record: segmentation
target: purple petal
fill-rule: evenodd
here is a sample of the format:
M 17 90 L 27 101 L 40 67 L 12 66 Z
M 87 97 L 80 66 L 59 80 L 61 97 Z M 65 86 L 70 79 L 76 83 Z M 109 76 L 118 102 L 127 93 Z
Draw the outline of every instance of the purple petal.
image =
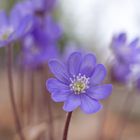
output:
M 47 16 L 46 21 L 45 19 L 45 23 L 46 27 L 45 25 L 45 31 L 47 34 L 48 38 L 52 40 L 56 40 L 60 38 L 62 35 L 62 31 L 59 24 L 55 22 L 51 16 Z
M 129 77 L 130 72 L 131 74 L 130 66 L 125 64 L 123 64 L 119 62 L 115 62 L 112 66 L 111 71 L 111 77 L 112 79 L 123 83 L 127 82 L 127 81 Z
M 55 76 L 57 78 L 61 81 L 64 82 L 68 82 L 69 78 L 68 80 L 68 74 L 66 68 L 63 64 L 60 64 L 62 63 L 57 60 L 52 60 L 50 61 L 49 62 L 49 66 L 51 71 Z
M 117 38 L 118 41 L 121 42 L 125 42 L 127 38 L 126 33 L 120 33 Z
M 80 70 L 80 72 L 82 75 L 86 75 L 87 77 L 91 76 L 95 67 L 96 63 L 96 57 L 92 54 L 87 54 L 83 59 Z
M 0 48 L 3 47 L 4 47 L 10 43 L 6 40 L 7 41 L 0 41 Z
M 104 84 L 106 85 L 96 86 L 92 87 L 88 93 L 87 94 L 91 97 L 97 100 L 101 100 L 107 98 L 109 96 L 110 96 L 112 89 L 112 85 L 110 84 Z
M 80 96 L 78 95 L 71 94 L 64 103 L 63 109 L 68 112 L 72 111 L 78 107 L 81 103 Z
M 70 93 L 67 93 L 63 92 L 65 93 L 62 92 L 58 93 L 60 92 L 56 93 L 52 93 L 51 99 L 52 98 L 55 102 L 62 102 L 66 100 L 67 100 L 68 97 Z
M 54 78 L 50 78 L 46 83 L 46 85 L 50 93 L 51 91 L 52 95 L 53 96 L 51 96 L 54 101 L 56 102 L 60 102 L 65 101 L 70 93 L 71 93 L 68 86 L 62 83 L 56 79 Z
M 75 53 L 72 53 L 68 59 L 68 69 L 70 74 L 73 75 L 77 75 L 79 72 L 81 62 L 82 56 L 81 58 L 81 53 L 77 52 L 73 52 Z
M 122 46 L 126 43 L 127 39 L 126 33 L 120 33 L 119 35 L 115 35 L 113 38 L 111 47 L 112 45 L 113 49 L 115 49 Z
M 93 85 L 101 83 L 104 79 L 106 75 L 106 70 L 104 66 L 105 65 L 99 64 L 95 67 L 95 70 L 91 78 L 91 84 L 93 84 Z
M 86 114 L 90 114 L 95 113 L 102 109 L 102 106 L 98 101 L 91 98 L 84 94 L 82 95 L 81 96 L 81 103 L 80 107 Z
M 58 92 L 56 93 L 63 91 L 69 91 L 69 87 L 61 82 L 54 78 L 51 78 L 47 80 L 46 85 L 47 88 L 49 92 L 54 93 L 55 93 Z
M 0 28 L 4 27 L 2 26 L 7 26 L 9 23 L 8 18 L 6 12 L 2 10 L 1 12 L 0 10 Z
M 129 45 L 129 47 L 136 48 L 138 46 L 139 42 L 139 38 L 137 38 L 133 40 Z
M 27 33 L 31 30 L 33 24 L 33 20 L 32 16 L 27 16 L 23 18 L 20 22 L 18 28 L 17 26 L 17 30 L 16 28 L 15 31 L 9 38 L 9 40 L 13 40 L 21 37 Z

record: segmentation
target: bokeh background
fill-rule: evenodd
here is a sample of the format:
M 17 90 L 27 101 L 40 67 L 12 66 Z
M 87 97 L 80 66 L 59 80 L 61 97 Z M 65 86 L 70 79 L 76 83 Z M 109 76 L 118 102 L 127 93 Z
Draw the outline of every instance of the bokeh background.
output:
M 124 32 L 128 34 L 129 40 L 137 36 L 140 37 L 140 0 L 73 0 L 58 0 L 54 14 L 54 16 L 61 26 L 63 30 L 63 36 L 60 42 L 60 48 L 64 49 L 67 46 L 76 46 L 95 52 L 97 56 L 100 63 L 104 63 L 107 67 L 109 76 L 109 63 L 112 57 L 112 53 L 110 49 L 110 44 L 112 37 L 115 33 Z M 103 102 L 104 106 L 103 110 L 102 110 L 96 114 L 91 115 L 87 115 L 83 114 L 80 110 L 75 111 L 72 120 L 69 136 L 69 140 L 90 140 L 97 139 L 97 136 L 102 130 L 104 135 L 104 140 L 113 140 L 117 130 L 119 129 L 119 124 L 122 120 L 121 114 L 125 114 L 125 111 L 121 112 L 124 101 L 128 93 L 125 86 L 118 84 L 114 83 L 113 93 L 108 101 Z M 3 47 L 0 51 L 0 140 L 12 140 L 17 139 L 15 129 L 12 112 L 10 106 L 8 92 L 6 71 L 4 50 Z M 140 140 L 140 96 L 138 92 L 140 92 L 135 90 L 131 93 L 137 93 L 135 99 L 135 103 L 128 122 L 123 135 L 123 140 Z M 51 101 L 53 110 L 53 118 L 55 126 L 54 135 L 57 140 L 61 139 L 65 116 L 65 112 L 61 110 L 62 104 L 57 104 Z M 43 120 L 39 120 L 40 123 L 36 123 L 31 127 L 25 128 L 25 134 L 30 136 L 27 140 L 31 140 L 36 138 L 36 135 L 44 135 L 45 132 L 48 131 Z M 20 103 L 18 97 L 20 90 L 19 80 L 20 78 L 18 70 L 15 65 L 14 70 L 14 80 L 16 92 L 17 102 L 17 107 Z M 17 0 L 0 0 L 0 9 L 5 9 L 9 10 L 16 1 Z M 36 81 L 36 88 L 35 93 L 38 99 L 39 98 L 38 94 L 41 92 L 38 88 L 38 84 L 37 82 L 40 77 L 37 73 L 35 77 Z M 28 90 L 28 73 L 25 72 L 25 91 Z M 103 117 L 106 117 L 106 121 L 105 126 L 100 127 L 103 121 Z M 105 81 L 110 82 L 109 77 Z M 108 111 L 106 116 L 106 106 Z M 45 113 L 45 109 L 40 111 Z M 40 114 L 36 114 L 39 119 Z M 35 123 L 37 118 L 33 117 L 35 121 Z M 109 101 L 109 108 L 108 106 Z M 26 105 L 26 99 L 25 102 Z

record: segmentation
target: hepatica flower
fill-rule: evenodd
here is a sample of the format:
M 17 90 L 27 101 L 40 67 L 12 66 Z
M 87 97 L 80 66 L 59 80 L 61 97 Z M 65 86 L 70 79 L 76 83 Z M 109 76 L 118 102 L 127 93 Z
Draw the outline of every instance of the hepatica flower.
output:
M 50 12 L 53 8 L 55 6 L 56 0 L 31 0 L 34 6 L 34 8 L 37 12 L 38 11 Z
M 136 64 L 140 63 L 140 53 L 139 40 L 140 39 L 136 38 L 129 43 L 127 40 L 127 37 L 125 33 L 121 33 L 118 35 L 114 36 L 111 44 L 111 48 L 114 54 L 114 63 L 113 61 L 111 71 L 112 75 L 113 79 L 114 79 L 120 82 L 125 83 L 123 82 L 128 82 L 129 78 L 130 76 L 131 78 L 132 71 L 131 69 L 132 65 L 136 65 Z
M 8 17 L 5 11 L 0 11 L 0 47 L 1 47 L 5 46 L 14 41 L 20 38 L 27 33 L 30 29 L 32 25 L 32 18 L 29 16 L 24 17 L 23 19 L 19 19 L 18 17 L 19 17 L 18 13 L 14 14 L 14 15 L 12 14 Z
M 45 45 L 45 46 L 41 44 L 41 43 L 34 39 L 36 39 L 33 35 L 29 34 L 31 35 L 27 35 L 24 39 L 23 50 L 23 62 L 22 62 L 25 67 L 32 68 L 36 68 L 42 64 L 47 63 L 47 61 L 51 58 L 55 58 L 58 54 L 58 49 L 56 44 L 49 44 L 49 43 Z
M 33 29 L 31 33 L 30 31 L 30 34 L 26 35 L 22 42 L 23 44 L 23 60 L 24 66 L 30 67 L 31 68 L 35 68 L 41 65 L 42 64 L 46 63 L 51 58 L 55 58 L 58 54 L 59 50 L 58 52 L 57 42 L 60 37 L 61 37 L 61 33 L 62 31 L 59 25 L 55 22 L 53 20 L 51 16 L 47 16 L 43 21 L 43 24 L 37 21 L 36 19 L 36 24 L 35 24 Z
M 54 74 L 55 78 L 50 78 L 47 82 L 46 84 L 48 89 L 51 94 L 52 99 L 56 102 L 64 102 L 64 104 L 63 109 L 68 112 L 70 112 L 74 110 L 78 107 L 80 107 L 85 113 L 89 114 L 94 113 L 98 111 L 102 108 L 102 106 L 99 101 L 100 100 L 107 98 L 111 93 L 112 89 L 112 85 L 110 84 L 101 84 L 104 79 L 106 75 L 106 70 L 103 64 L 96 64 L 96 59 L 94 55 L 92 54 L 87 54 L 84 56 L 79 52 L 73 52 L 69 57 L 65 65 L 57 60 L 52 60 L 49 62 L 49 66 L 52 73 Z
M 14 13 L 18 12 L 21 13 L 21 17 L 23 17 L 27 15 L 31 15 L 33 16 L 37 14 L 35 13 L 41 13 L 45 14 L 50 12 L 54 9 L 53 8 L 55 5 L 56 0 L 23 0 L 25 1 L 17 2 L 16 4 L 13 8 L 12 12 Z
M 116 61 L 127 64 L 131 64 L 140 62 L 140 55 L 139 40 L 140 39 L 136 38 L 129 43 L 127 39 L 127 35 L 124 33 L 120 33 L 120 34 L 113 37 L 111 45 L 111 49 L 112 49 L 116 59 L 118 60 Z

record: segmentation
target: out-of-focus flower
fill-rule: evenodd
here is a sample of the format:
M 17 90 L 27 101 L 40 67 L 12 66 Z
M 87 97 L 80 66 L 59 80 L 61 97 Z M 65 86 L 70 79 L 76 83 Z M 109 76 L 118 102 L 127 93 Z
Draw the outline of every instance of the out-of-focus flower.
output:
M 34 14 L 34 10 L 33 3 L 29 0 L 24 0 L 26 1 L 17 2 L 12 9 L 11 12 L 13 15 L 17 13 L 19 14 L 19 18 L 22 18 L 28 15 L 33 16 Z
M 50 12 L 53 8 L 55 4 L 55 1 L 57 0 L 25 0 L 21 2 L 19 2 L 13 7 L 12 12 L 13 14 L 18 12 L 19 14 L 20 12 L 20 16 L 23 17 L 27 15 L 31 15 L 33 16 L 37 14 L 41 15 L 40 14 L 46 15 L 45 14 Z
M 114 80 L 118 82 L 124 83 L 129 80 L 129 76 L 131 72 L 130 67 L 129 65 L 125 64 L 115 61 L 114 61 L 111 68 L 111 72 L 112 80 Z
M 57 60 L 52 60 L 49 62 L 49 66 L 51 71 L 55 76 L 57 78 L 51 78 L 47 81 L 46 85 L 48 89 L 52 96 L 52 99 L 57 102 L 64 102 L 64 104 L 63 109 L 68 112 L 75 110 L 76 108 L 80 106 L 80 107 L 84 112 L 88 114 L 95 113 L 100 110 L 103 106 L 98 101 L 107 98 L 111 93 L 112 89 L 112 85 L 110 84 L 101 84 L 104 79 L 106 75 L 106 70 L 103 64 L 96 64 L 96 57 L 92 54 L 87 54 L 83 56 L 80 52 L 73 52 L 69 57 L 66 63 L 62 63 Z
M 31 0 L 34 7 L 35 12 L 36 11 L 40 11 L 49 12 L 54 8 L 56 1 L 57 0 Z
M 111 50 L 112 48 L 114 55 L 114 59 L 111 68 L 111 74 L 113 79 L 120 82 L 124 83 L 126 82 L 130 82 L 129 80 L 133 79 L 132 78 L 133 73 L 131 67 L 140 63 L 140 56 L 139 39 L 137 38 L 132 41 L 133 42 L 128 43 L 126 34 L 125 33 L 121 33 L 118 35 L 113 37 L 113 39 L 111 45 Z
M 24 18 L 20 18 L 19 20 L 18 16 L 19 17 L 18 13 L 12 14 L 8 17 L 5 11 L 0 11 L 0 47 L 1 47 L 5 46 L 14 41 L 21 38 L 24 35 L 31 29 L 33 21 L 33 20 L 34 19 L 29 16 L 25 16 Z
M 61 29 L 59 25 L 53 21 L 52 17 L 48 16 L 44 19 L 43 24 L 37 21 L 36 23 L 33 30 L 30 34 L 26 35 L 26 36 L 23 40 L 23 61 L 24 65 L 28 66 L 33 68 L 39 66 L 44 63 L 45 63 L 51 58 L 57 57 L 58 55 L 59 50 L 57 46 L 57 42 L 60 37 L 61 37 L 61 33 L 62 33 Z
M 139 40 L 140 39 L 136 38 L 133 40 L 131 41 L 133 42 L 128 43 L 126 34 L 125 33 L 121 33 L 118 35 L 113 37 L 113 39 L 111 45 L 111 49 L 112 49 L 115 56 L 115 59 L 117 59 L 117 61 L 122 63 L 129 64 L 136 63 L 140 62 L 140 55 Z

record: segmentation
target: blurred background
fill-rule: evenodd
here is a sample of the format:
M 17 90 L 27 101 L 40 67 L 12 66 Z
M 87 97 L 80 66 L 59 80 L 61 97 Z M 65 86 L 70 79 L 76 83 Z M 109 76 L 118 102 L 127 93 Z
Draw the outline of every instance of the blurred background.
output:
M 113 55 L 111 51 L 110 46 L 111 41 L 114 34 L 122 32 L 126 32 L 130 40 L 136 37 L 140 37 L 140 0 L 71 0 L 58 0 L 57 3 L 56 8 L 53 14 L 55 18 L 60 25 L 63 30 L 63 35 L 59 43 L 60 48 L 64 50 L 69 47 L 76 47 L 92 51 L 96 54 L 100 63 L 104 63 L 107 67 L 109 76 L 110 70 L 109 63 Z M 117 135 L 117 130 L 120 129 L 119 123 L 125 119 L 125 117 L 122 118 L 122 114 L 128 115 L 121 111 L 126 97 L 128 93 L 127 87 L 122 84 L 119 84 L 113 81 L 114 86 L 113 89 L 113 93 L 107 101 L 103 102 L 104 108 L 99 112 L 95 114 L 91 115 L 86 115 L 82 113 L 78 108 L 73 115 L 72 122 L 70 127 L 69 140 L 98 140 L 99 136 L 102 132 L 103 138 L 99 140 L 115 140 L 114 136 Z M 5 65 L 6 61 L 4 48 L 1 48 L 0 51 L 0 140 L 11 140 L 18 139 L 16 135 L 14 121 L 10 105 L 7 83 L 6 69 Z M 125 140 L 140 140 L 140 96 L 137 90 L 133 90 L 132 93 L 137 93 L 135 99 L 130 118 L 124 131 L 122 139 Z M 48 139 L 39 138 L 42 134 L 44 137 L 44 132 L 49 133 L 49 128 L 46 128 L 46 123 L 44 120 L 47 118 L 41 118 L 39 112 L 35 112 L 35 113 L 30 119 L 34 121 L 29 125 L 25 125 L 24 132 L 27 136 L 27 140 L 50 140 Z M 58 104 L 50 100 L 52 106 L 53 118 L 52 118 L 55 129 L 54 130 L 54 136 L 57 140 L 61 140 L 63 127 L 65 118 L 65 112 L 61 110 L 63 104 Z M 19 70 L 15 65 L 13 75 L 14 73 L 14 82 L 16 97 L 17 106 L 19 107 L 20 103 L 20 99 L 19 94 L 21 86 L 19 80 L 21 79 Z M 8 11 L 16 2 L 21 0 L 0 0 L 0 9 L 5 9 Z M 38 104 L 38 98 L 43 98 L 39 95 L 41 92 L 38 85 L 38 80 L 40 77 L 37 70 L 35 78 L 35 86 L 36 103 L 35 107 L 37 108 Z M 25 71 L 24 84 L 25 96 L 28 96 L 29 87 L 29 83 L 30 79 L 27 71 Z M 24 106 L 27 110 L 28 106 L 28 97 L 24 101 Z M 105 80 L 110 84 L 110 76 Z M 25 116 L 25 124 L 27 123 L 26 116 L 26 110 L 25 114 L 21 114 Z M 45 111 L 45 109 L 39 111 L 43 114 Z M 20 107 L 19 110 L 20 113 Z

